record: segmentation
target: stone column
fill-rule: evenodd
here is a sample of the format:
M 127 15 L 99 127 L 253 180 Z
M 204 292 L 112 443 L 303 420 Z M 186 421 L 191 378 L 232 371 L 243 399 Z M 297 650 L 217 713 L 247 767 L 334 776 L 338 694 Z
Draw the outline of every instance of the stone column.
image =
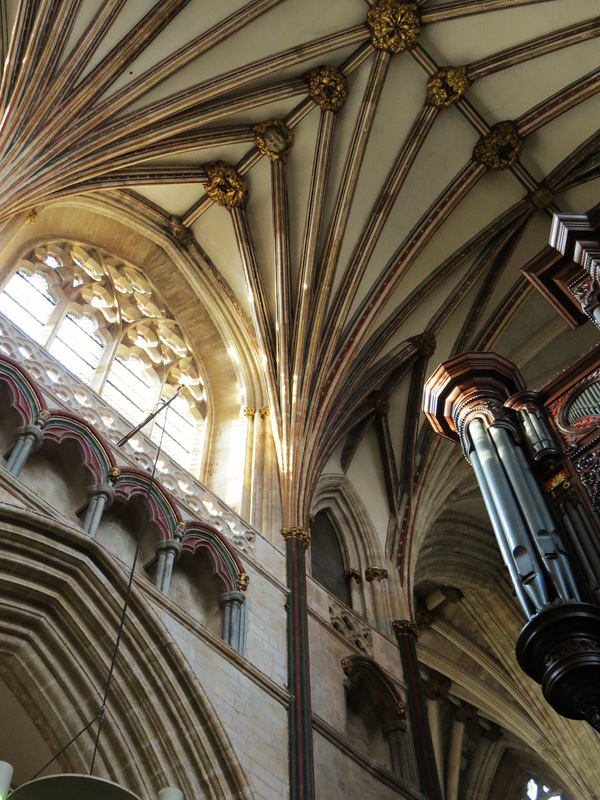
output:
M 114 489 L 109 483 L 102 483 L 93 485 L 87 489 L 87 493 L 89 500 L 83 524 L 83 530 L 93 538 L 95 537 L 105 509 L 109 508 L 114 499 Z
M 6 466 L 7 470 L 16 477 L 18 477 L 30 454 L 39 449 L 42 443 L 43 433 L 40 427 L 36 425 L 29 425 L 17 428 L 17 437 Z
M 220 595 L 219 600 L 219 604 L 222 610 L 222 639 L 238 653 L 243 653 L 245 644 L 246 632 L 246 595 L 241 591 L 235 590 Z
M 414 753 L 406 719 L 399 718 L 384 725 L 383 733 L 390 747 L 391 770 L 411 786 L 418 785 L 419 777 Z
M 453 682 L 446 676 L 436 671 L 432 671 L 428 680 L 423 683 L 423 688 L 424 694 L 427 699 L 428 713 L 431 735 L 438 771 L 440 786 L 444 786 L 444 757 L 439 704 L 441 700 L 447 697 Z
M 349 586 L 350 590 L 351 602 L 352 608 L 359 616 L 365 616 L 364 606 L 361 594 L 360 585 L 362 580 L 359 568 L 347 568 L 344 573 L 344 577 Z
M 445 800 L 457 800 L 459 787 L 460 770 L 465 727 L 467 723 L 475 720 L 477 716 L 477 709 L 469 704 L 464 704 L 454 710 L 453 721 L 451 729 L 446 779 L 446 789 Z
M 509 572 L 519 602 L 528 618 L 555 599 L 578 600 L 580 596 L 560 533 L 533 474 L 522 446 L 517 413 L 503 405 L 517 391 L 522 392 L 525 388 L 519 372 L 512 363 L 494 354 L 481 352 L 464 354 L 440 366 L 425 386 L 425 412 L 435 430 L 448 438 L 458 439 L 474 470 L 504 562 Z
M 288 594 L 286 606 L 287 614 L 288 656 L 288 685 L 291 697 L 289 717 L 290 777 L 290 800 L 311 800 L 315 797 L 310 674 L 308 639 L 308 612 L 306 588 L 306 554 L 310 541 L 309 531 L 301 526 L 285 525 L 281 532 L 286 542 L 286 563 Z
M 372 566 L 365 569 L 365 578 L 371 588 L 371 592 L 375 617 L 375 627 L 382 631 L 386 630 L 387 620 L 383 596 L 383 590 L 381 584 L 382 580 L 387 580 L 388 576 L 387 570 L 379 567 Z
M 408 716 L 411 726 L 419 774 L 419 788 L 429 800 L 442 800 L 442 796 L 429 723 L 426 703 L 417 656 L 416 645 L 418 634 L 416 625 L 408 620 L 394 620 L 392 624 L 398 643 L 406 686 L 406 696 L 408 711 Z
M 172 576 L 173 567 L 176 562 L 181 557 L 182 548 L 180 538 L 176 537 L 159 543 L 156 549 L 157 560 L 156 586 L 163 594 L 168 595 Z

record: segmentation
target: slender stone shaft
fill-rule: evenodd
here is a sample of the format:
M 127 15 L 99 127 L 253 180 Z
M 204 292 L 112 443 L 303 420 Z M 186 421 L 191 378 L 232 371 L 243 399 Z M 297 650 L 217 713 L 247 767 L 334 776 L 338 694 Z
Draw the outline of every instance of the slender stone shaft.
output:
M 86 532 L 93 538 L 96 534 L 104 512 L 112 504 L 114 497 L 114 490 L 110 484 L 106 483 L 102 483 L 91 486 L 88 490 L 88 496 L 90 499 L 84 520 L 83 529 Z
M 235 591 L 224 593 L 219 597 L 219 604 L 222 609 L 222 637 L 225 642 L 235 650 L 240 653 L 244 653 L 246 626 L 246 598 L 243 592 L 236 590 Z
M 156 587 L 164 594 L 168 596 L 172 575 L 174 565 L 181 555 L 182 549 L 181 542 L 176 537 L 162 542 L 156 548 L 158 560 L 156 582 Z
M 465 724 L 454 719 L 452 723 L 448 756 L 448 762 L 446 774 L 446 785 L 445 800 L 457 800 L 458 795 L 460 772 L 460 766 L 464 736 Z
M 36 451 L 41 446 L 43 434 L 42 430 L 38 426 L 32 425 L 29 425 L 18 428 L 17 433 L 17 439 L 9 458 L 6 467 L 8 471 L 16 477 L 18 477 L 30 454 Z

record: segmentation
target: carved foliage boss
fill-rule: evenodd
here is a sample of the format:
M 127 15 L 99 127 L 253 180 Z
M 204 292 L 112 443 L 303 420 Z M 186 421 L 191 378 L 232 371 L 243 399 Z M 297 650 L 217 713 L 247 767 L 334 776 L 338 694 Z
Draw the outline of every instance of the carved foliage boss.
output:
M 415 46 L 419 38 L 421 25 L 418 13 L 418 6 L 414 3 L 402 3 L 395 0 L 381 0 L 374 7 L 369 10 L 367 17 L 367 24 L 370 29 L 372 43 L 378 49 L 393 53 L 400 53 Z

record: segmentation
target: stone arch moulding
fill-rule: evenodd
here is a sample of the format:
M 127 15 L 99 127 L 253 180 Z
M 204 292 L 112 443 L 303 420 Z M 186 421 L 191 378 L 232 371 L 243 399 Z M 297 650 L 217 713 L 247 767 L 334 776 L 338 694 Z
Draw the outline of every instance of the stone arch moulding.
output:
M 397 689 L 379 665 L 372 659 L 365 656 L 352 655 L 341 660 L 342 667 L 352 687 L 356 688 L 361 684 L 365 684 L 368 688 L 374 703 L 386 714 L 391 718 L 404 718 L 406 714 L 406 706 Z
M 73 528 L 29 511 L 15 508 L 0 510 L 0 643 L 0 674 L 11 690 L 17 692 L 51 748 L 55 753 L 97 713 L 114 643 L 128 577 L 102 547 Z M 228 738 L 203 689 L 172 638 L 134 582 L 126 635 L 122 641 L 108 711 L 109 724 L 104 726 L 96 763 L 97 772 L 143 796 L 154 797 L 161 785 L 179 786 L 186 797 L 206 796 L 220 800 L 253 800 L 250 786 Z M 62 764 L 66 769 L 87 772 L 95 737 L 88 731 L 70 747 Z M 139 723 L 132 733 L 131 720 L 134 715 Z
M 207 549 L 215 572 L 224 582 L 227 592 L 238 590 L 245 591 L 249 582 L 249 577 L 245 572 L 239 559 L 223 536 L 211 527 L 195 521 L 190 521 L 179 527 L 183 534 L 181 541 L 183 553 L 195 554 L 199 549 Z
M 335 473 L 321 474 L 313 499 L 312 514 L 327 510 L 337 532 L 344 559 L 346 569 L 357 569 L 361 578 L 360 586 L 353 596 L 356 602 L 356 611 L 382 632 L 388 632 L 389 622 L 393 617 L 391 608 L 398 604 L 399 589 L 396 570 L 392 570 L 388 572 L 384 554 L 375 528 L 367 509 L 347 476 Z M 368 576 L 369 569 L 374 567 L 387 576 L 385 580 L 370 580 Z M 356 587 L 352 584 L 351 589 Z
M 111 452 L 101 437 L 89 423 L 83 421 L 75 415 L 65 412 L 52 411 L 43 427 L 43 440 L 50 440 L 60 444 L 66 439 L 74 439 L 80 446 L 84 455 L 84 463 L 92 474 L 96 483 L 107 483 L 111 472 L 115 467 L 115 462 Z
M 328 509 L 338 534 L 346 565 L 350 567 L 358 567 L 362 573 L 370 566 L 383 564 L 383 555 L 374 526 L 368 512 L 349 479 L 344 474 L 322 474 L 316 487 L 311 510 L 313 514 Z
M 131 468 L 121 470 L 118 478 L 114 486 L 115 497 L 126 501 L 137 495 L 146 496 L 150 488 L 150 493 L 148 498 L 150 509 L 150 518 L 158 527 L 165 542 L 174 537 L 176 527 L 181 521 L 181 515 L 167 492 L 158 482 L 145 472 Z
M 36 423 L 47 409 L 43 396 L 26 371 L 16 362 L 4 355 L 0 355 L 0 380 L 8 386 L 13 399 L 13 406 L 20 416 L 24 425 L 31 425 Z

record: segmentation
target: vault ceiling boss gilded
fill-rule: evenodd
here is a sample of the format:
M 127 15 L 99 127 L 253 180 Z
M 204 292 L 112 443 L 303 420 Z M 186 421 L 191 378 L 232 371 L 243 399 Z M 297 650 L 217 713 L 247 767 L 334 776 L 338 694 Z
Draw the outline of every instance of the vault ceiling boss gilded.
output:
M 480 138 L 473 151 L 473 159 L 493 171 L 501 171 L 514 165 L 518 160 L 521 154 L 523 146 L 523 140 L 519 133 L 516 122 L 506 120 L 494 125 L 488 133 Z
M 293 142 L 293 134 L 284 122 L 280 120 L 271 119 L 253 126 L 253 130 L 255 135 L 255 143 L 261 154 L 265 156 L 271 161 L 286 160 L 287 156 L 291 149 Z
M 223 207 L 231 209 L 245 206 L 248 196 L 246 181 L 234 167 L 222 161 L 207 163 L 205 167 L 208 178 L 205 188 L 208 195 L 214 202 Z
M 428 79 L 427 83 L 426 94 L 426 104 L 432 106 L 442 109 L 447 108 L 461 98 L 471 84 L 467 74 L 466 66 L 459 66 L 455 67 L 446 67 L 442 68 Z
M 415 46 L 420 36 L 421 25 L 418 13 L 418 6 L 414 3 L 401 3 L 394 0 L 381 0 L 378 4 L 369 10 L 367 17 L 367 24 L 371 32 L 371 41 L 375 48 L 392 53 L 400 53 Z
M 308 92 L 313 101 L 324 111 L 338 112 L 343 106 L 348 96 L 348 87 L 345 75 L 336 68 L 331 66 L 321 66 L 310 71 L 306 76 L 308 83 Z

